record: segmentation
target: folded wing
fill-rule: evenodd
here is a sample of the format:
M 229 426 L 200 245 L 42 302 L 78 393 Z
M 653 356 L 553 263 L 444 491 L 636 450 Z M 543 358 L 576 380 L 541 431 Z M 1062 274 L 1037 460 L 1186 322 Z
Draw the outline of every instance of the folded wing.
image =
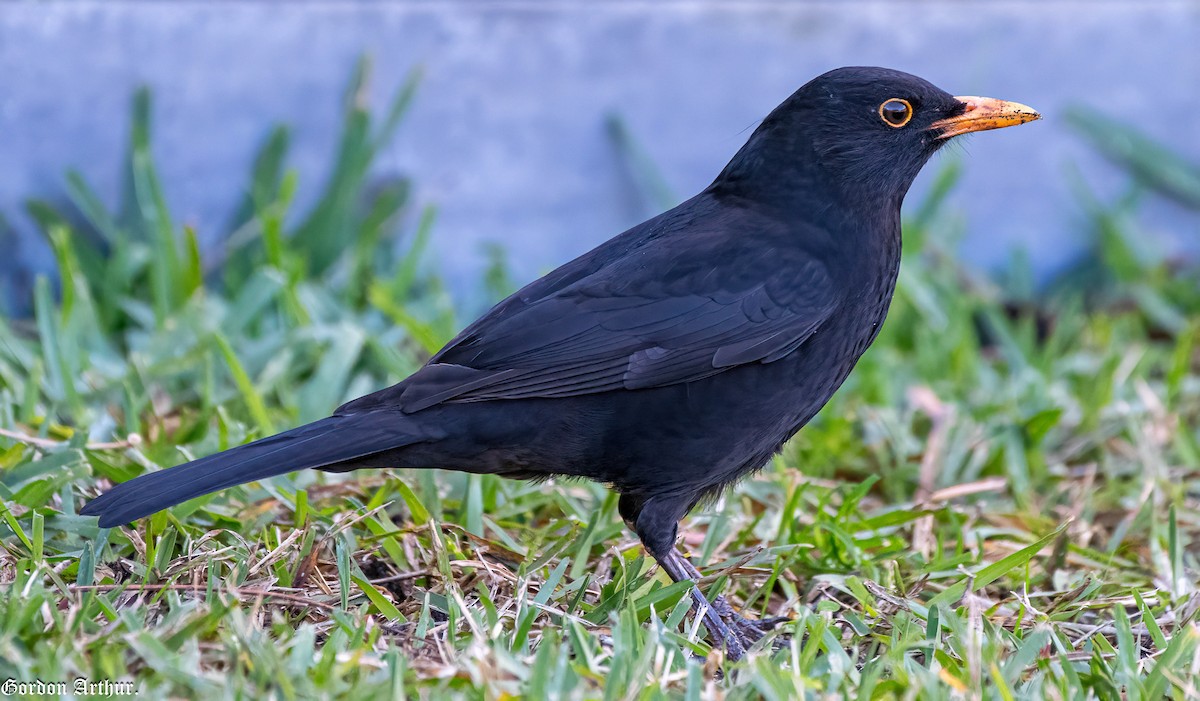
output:
M 657 260 L 654 250 L 626 258 L 539 299 L 522 299 L 520 305 L 500 305 L 504 313 L 488 314 L 438 353 L 425 368 L 398 387 L 400 408 L 409 414 L 443 402 L 564 397 L 623 389 L 652 388 L 702 379 L 741 365 L 773 362 L 799 348 L 830 316 L 840 302 L 827 269 L 820 261 L 801 252 L 734 244 L 703 245 L 672 250 L 670 259 Z

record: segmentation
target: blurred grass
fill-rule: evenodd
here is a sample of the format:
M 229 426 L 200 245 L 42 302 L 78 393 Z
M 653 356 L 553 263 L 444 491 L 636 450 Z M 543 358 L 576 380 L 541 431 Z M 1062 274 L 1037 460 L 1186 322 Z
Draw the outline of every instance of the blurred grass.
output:
M 946 162 L 927 200 L 909 209 L 900 288 L 882 336 L 831 403 L 764 471 L 686 522 L 684 545 L 708 575 L 702 585 L 755 613 L 791 616 L 774 642 L 720 673 L 681 587 L 659 574 L 617 517 L 615 499 L 598 485 L 571 482 L 528 483 L 429 471 L 291 475 L 194 500 L 128 528 L 100 529 L 76 509 L 105 485 L 323 416 L 340 402 L 410 374 L 459 327 L 449 298 L 421 261 L 436 215 L 413 205 L 407 178 L 375 183 L 367 175 L 416 94 L 416 76 L 398 88 L 377 122 L 365 102 L 367 65 L 361 65 L 346 90 L 342 139 L 324 193 L 310 211 L 295 212 L 286 127 L 273 130 L 259 154 L 223 251 L 202 258 L 193 232 L 174 221 L 153 161 L 150 94 L 135 96 L 126 193 L 119 211 L 109 212 L 79 175 L 68 174 L 69 212 L 35 201 L 29 208 L 55 252 L 62 289 L 38 279 L 32 323 L 0 317 L 0 677 L 22 680 L 129 679 L 148 697 L 773 698 L 1186 698 L 1193 696 L 1200 660 L 1196 623 L 1200 390 L 1197 268 L 1135 254 L 1137 200 L 1087 206 L 1097 246 L 1082 275 L 1038 292 L 1018 257 L 1000 284 L 961 267 L 953 254 L 962 226 L 941 214 L 962 166 Z M 627 128 L 613 118 L 613 141 L 649 203 L 673 196 Z M 496 248 L 484 285 L 497 298 L 515 287 Z

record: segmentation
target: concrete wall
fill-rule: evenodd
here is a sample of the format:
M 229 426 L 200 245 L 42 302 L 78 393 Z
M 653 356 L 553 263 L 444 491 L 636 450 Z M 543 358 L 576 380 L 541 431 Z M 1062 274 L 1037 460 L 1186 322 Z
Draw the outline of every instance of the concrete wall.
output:
M 1061 265 L 1077 252 L 1087 234 L 1063 170 L 1075 163 L 1102 194 L 1119 191 L 1124 178 L 1092 155 L 1061 121 L 1062 109 L 1078 102 L 1134 123 L 1200 162 L 1200 3 L 1100 2 L 581 2 L 301 2 L 65 2 L 0 4 L 0 211 L 19 229 L 19 251 L 0 265 L 42 268 L 49 258 L 19 208 L 25 196 L 61 197 L 65 168 L 78 167 L 111 203 L 118 196 L 131 93 L 140 83 L 152 86 L 156 98 L 155 145 L 170 202 L 182 220 L 197 225 L 207 245 L 222 231 L 245 186 L 251 157 L 274 121 L 295 126 L 292 164 L 302 175 L 301 197 L 311 197 L 329 164 L 338 132 L 339 96 L 355 59 L 365 52 L 375 57 L 378 104 L 416 63 L 427 72 L 413 111 L 381 164 L 384 171 L 412 174 L 421 199 L 441 206 L 435 253 L 460 290 L 469 288 L 481 267 L 480 242 L 497 240 L 510 250 L 518 277 L 525 280 L 637 222 L 649 213 L 633 189 L 603 126 L 606 113 L 621 114 L 681 197 L 706 185 L 762 116 L 804 81 L 829 68 L 857 64 L 887 65 L 920 74 L 955 94 L 984 94 L 1027 102 L 1044 111 L 1045 123 L 975 138 L 949 155 L 970 162 L 952 202 L 970 227 L 962 256 L 985 266 L 1002 261 L 1012 246 L 1025 246 L 1043 273 Z M 1194 213 L 1155 203 L 1145 221 L 1173 247 L 1200 240 Z M 915 202 L 937 163 L 925 173 L 909 202 Z

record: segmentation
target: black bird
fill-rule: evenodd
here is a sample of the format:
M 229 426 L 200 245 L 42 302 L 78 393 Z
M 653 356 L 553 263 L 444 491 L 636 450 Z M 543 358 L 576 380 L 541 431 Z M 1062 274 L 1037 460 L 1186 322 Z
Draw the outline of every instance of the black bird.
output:
M 916 76 L 883 68 L 855 67 L 832 70 L 806 84 L 769 114 L 710 186 L 679 206 L 634 227 L 516 292 L 468 327 L 417 372 L 400 383 L 343 405 L 329 418 L 119 485 L 82 508 L 105 528 L 120 525 L 209 492 L 305 468 L 339 472 L 363 468 L 430 467 L 527 479 L 563 475 L 597 479 L 618 492 L 620 515 L 673 580 L 696 580 L 700 574 L 675 548 L 677 524 L 695 505 L 760 467 L 827 402 L 877 335 L 894 292 L 901 252 L 900 208 L 906 192 L 928 158 L 953 135 L 1035 121 L 1039 113 L 1023 105 L 981 97 L 954 97 Z M 716 643 L 735 659 L 774 622 L 743 619 L 721 596 L 708 603 L 697 587 L 692 602 Z

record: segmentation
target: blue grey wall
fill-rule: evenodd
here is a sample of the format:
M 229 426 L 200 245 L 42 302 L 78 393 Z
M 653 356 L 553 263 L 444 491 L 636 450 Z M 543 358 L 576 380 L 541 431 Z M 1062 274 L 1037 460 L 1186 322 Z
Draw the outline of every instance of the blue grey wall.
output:
M 155 146 L 173 209 L 212 245 L 242 194 L 253 153 L 274 121 L 295 126 L 292 165 L 302 174 L 301 199 L 313 195 L 331 158 L 338 132 L 339 96 L 355 59 L 365 52 L 375 57 L 377 104 L 419 63 L 427 71 L 414 110 L 381 164 L 382 172 L 412 174 L 421 200 L 441 206 L 435 238 L 437 259 L 461 290 L 468 288 L 483 263 L 481 241 L 499 241 L 510 250 L 518 277 L 527 279 L 637 222 L 646 215 L 603 127 L 606 113 L 621 114 L 680 196 L 705 186 L 762 116 L 800 84 L 831 67 L 856 64 L 887 65 L 920 74 L 955 94 L 981 94 L 1023 101 L 1044 111 L 1046 122 L 975 138 L 948 156 L 969 162 L 951 203 L 968 228 L 962 256 L 984 266 L 1003 261 L 1012 246 L 1025 246 L 1042 272 L 1059 267 L 1079 250 L 1087 231 L 1063 172 L 1076 163 L 1102 195 L 1118 192 L 1124 180 L 1068 131 L 1060 116 L 1066 106 L 1079 102 L 1132 122 L 1200 162 L 1200 3 L 1086 2 L 801 2 L 793 4 L 681 2 L 188 3 L 90 2 L 0 3 L 0 211 L 18 228 L 19 247 L 0 266 L 45 267 L 48 256 L 19 207 L 26 196 L 61 196 L 65 169 L 76 166 L 111 203 L 117 201 L 131 92 L 140 84 L 150 85 L 156 97 Z M 1162 202 L 1146 212 L 1147 232 L 1171 248 L 1200 240 L 1195 216 Z M 919 197 L 935 162 L 908 201 Z

